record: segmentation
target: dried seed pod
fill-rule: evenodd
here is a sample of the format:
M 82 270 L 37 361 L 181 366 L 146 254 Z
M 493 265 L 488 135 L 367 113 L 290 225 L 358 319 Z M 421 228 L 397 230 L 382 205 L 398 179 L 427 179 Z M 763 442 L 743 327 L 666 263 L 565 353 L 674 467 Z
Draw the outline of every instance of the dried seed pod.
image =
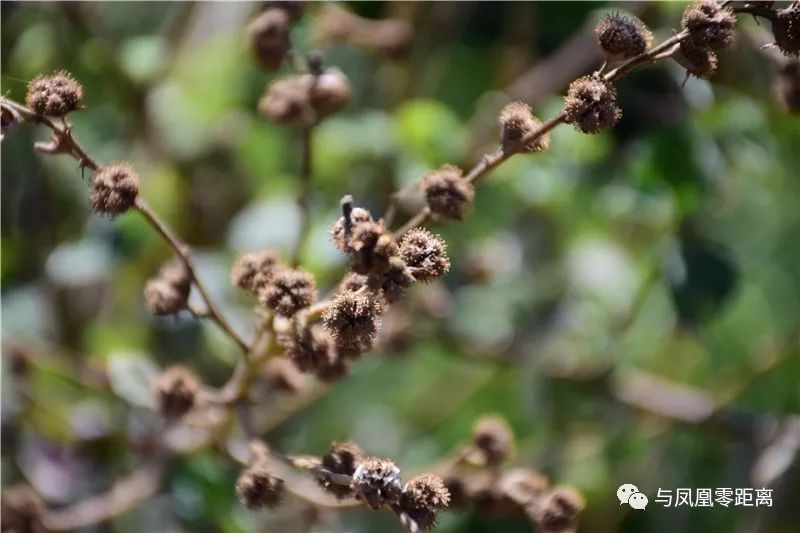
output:
M 301 76 L 292 76 L 287 78 L 276 80 L 269 85 L 266 92 L 258 102 L 258 111 L 269 120 L 284 124 L 301 123 L 311 120 L 311 113 L 309 87 Z
M 312 83 L 313 87 L 311 94 L 311 103 L 318 117 L 324 117 L 344 107 L 350 99 L 352 95 L 352 88 L 348 78 L 341 70 L 332 67 L 324 70 Z
M 593 134 L 607 128 L 613 127 L 621 117 L 621 110 L 616 104 L 616 90 L 612 84 L 596 76 L 584 76 L 572 82 L 565 98 L 565 118 L 568 123 L 572 124 L 580 131 L 584 133 Z
M 235 488 L 237 496 L 241 504 L 252 510 L 275 507 L 281 502 L 284 492 L 284 483 L 282 479 L 275 477 L 264 465 L 256 464 L 245 469 L 237 480 Z
M 441 237 L 433 234 L 423 228 L 419 227 L 412 229 L 405 234 L 400 245 L 400 256 L 410 270 L 415 279 L 426 283 L 435 280 L 449 271 L 450 263 L 447 253 L 447 245 Z
M 302 269 L 280 268 L 273 273 L 271 281 L 259 291 L 259 299 L 263 306 L 285 316 L 291 316 L 301 309 L 310 305 L 316 297 L 316 283 L 314 277 L 308 272 Z
M 775 80 L 774 87 L 775 96 L 779 104 L 788 111 L 794 113 L 800 112 L 800 60 L 791 60 L 781 67 Z
M 777 11 L 775 18 L 771 19 L 773 33 L 775 37 L 775 43 L 783 53 L 788 56 L 796 56 L 800 55 L 800 2 L 796 1 L 784 9 Z
M 293 331 L 287 335 L 280 335 L 277 340 L 299 371 L 307 373 L 313 373 L 325 381 L 333 381 L 343 378 L 347 373 L 346 363 L 339 353 L 331 336 L 320 328 L 315 326 L 303 328 L 299 331 Z
M 492 465 L 497 465 L 503 463 L 509 456 L 513 448 L 514 438 L 512 431 L 506 421 L 499 417 L 495 416 L 487 416 L 480 419 L 475 423 L 472 436 L 474 446 L 481 451 L 486 463 Z
M 331 444 L 329 451 L 322 458 L 322 466 L 327 470 L 335 474 L 352 476 L 360 463 L 363 459 L 363 453 L 355 443 L 349 442 Z M 351 486 L 334 483 L 323 476 L 318 482 L 328 491 L 340 499 L 348 497 L 353 494 L 353 490 Z
M 441 478 L 433 474 L 424 474 L 412 478 L 405 486 L 400 497 L 400 506 L 423 530 L 428 531 L 436 524 L 436 510 L 446 508 L 450 501 L 450 494 Z
M 499 119 L 501 130 L 501 138 L 504 149 L 511 149 L 515 147 L 524 136 L 541 127 L 542 123 L 532 114 L 530 106 L 522 102 L 517 101 L 506 105 L 500 112 Z M 524 152 L 541 152 L 549 147 L 550 139 L 549 134 L 545 133 L 530 141 L 523 149 Z
M 238 257 L 231 270 L 231 283 L 236 286 L 253 293 L 257 293 L 261 289 L 269 283 L 275 270 L 279 266 L 280 258 L 280 254 L 274 250 L 265 250 L 257 252 L 250 252 L 242 254 Z
M 639 18 L 618 13 L 612 13 L 606 15 L 595 28 L 595 32 L 598 42 L 607 58 L 611 61 L 615 61 L 627 59 L 643 53 L 652 45 L 653 35 Z
M 353 475 L 353 486 L 359 498 L 364 500 L 373 509 L 379 509 L 385 504 L 395 501 L 401 491 L 400 470 L 391 460 L 369 457 L 359 464 Z
M 727 7 L 723 7 L 714 0 L 697 0 L 687 7 L 682 16 L 681 27 L 689 32 L 689 40 L 695 48 L 712 48 L 717 49 L 727 47 L 733 43 L 735 36 L 735 25 L 736 19 L 732 10 Z
M 247 26 L 246 33 L 248 44 L 254 55 L 265 69 L 272 70 L 279 69 L 291 47 L 289 36 L 290 15 L 286 10 L 276 7 L 265 10 Z
M 474 200 L 474 186 L 463 178 L 461 170 L 453 165 L 444 165 L 439 169 L 426 174 L 422 180 L 422 185 L 426 198 L 428 206 L 434 214 L 447 218 L 461 220 L 466 206 Z
M 154 384 L 154 393 L 159 412 L 167 419 L 174 420 L 181 418 L 193 408 L 197 400 L 197 396 L 200 389 L 200 383 L 194 374 L 187 368 L 181 365 L 177 365 L 168 368 L 159 376 Z
M 555 488 L 544 500 L 530 507 L 529 512 L 539 528 L 546 532 L 553 532 L 574 531 L 577 527 L 577 521 L 578 515 L 584 507 L 585 503 L 581 495 L 571 488 Z
M 72 111 L 79 109 L 81 100 L 83 96 L 83 88 L 68 71 L 60 71 L 48 76 L 40 75 L 36 76 L 28 85 L 26 100 L 27 106 L 40 115 L 57 116 L 63 116 Z
M 157 276 L 149 280 L 145 286 L 144 292 L 146 305 L 151 312 L 156 315 L 164 315 L 175 314 L 186 307 L 190 293 L 192 280 L 191 274 L 185 264 L 181 262 L 176 262 L 162 268 Z
M 548 488 L 549 483 L 546 477 L 542 475 L 525 468 L 520 467 L 504 471 L 498 485 L 498 487 L 503 496 L 518 505 L 530 502 L 544 494 Z
M 716 71 L 718 62 L 717 55 L 711 48 L 698 48 L 693 46 L 687 42 L 682 42 L 674 56 L 675 61 L 682 66 L 691 74 L 699 78 L 707 79 Z
M 378 301 L 369 292 L 358 292 L 347 291 L 337 295 L 322 315 L 324 328 L 328 331 L 335 341 L 337 346 L 346 350 L 364 351 L 370 348 L 380 327 L 381 314 L 382 310 Z
M 354 231 L 362 226 L 374 224 L 374 221 L 370 213 L 366 209 L 355 207 L 350 213 L 349 220 L 345 220 L 344 216 L 340 217 L 333 226 L 330 233 L 333 241 L 338 250 L 344 253 L 351 253 L 355 251 L 352 245 L 352 240 Z
M 90 204 L 93 210 L 102 215 L 113 217 L 123 213 L 134 206 L 139 190 L 139 178 L 131 165 L 126 162 L 114 162 L 95 171 L 90 183 L 93 190 L 90 196 Z
M 373 290 L 380 290 L 383 297 L 390 303 L 400 300 L 404 295 L 405 289 L 411 286 L 416 280 L 414 275 L 404 260 L 399 257 L 391 257 L 380 271 L 371 275 L 369 279 L 369 287 Z
M 45 532 L 42 522 L 45 511 L 45 507 L 43 501 L 32 487 L 23 484 L 19 484 L 4 490 L 0 499 L 2 510 L 0 517 L 3 532 L 28 533 Z
M 364 275 L 353 272 L 348 272 L 343 278 L 338 287 L 337 292 L 356 291 L 368 285 L 368 277 Z

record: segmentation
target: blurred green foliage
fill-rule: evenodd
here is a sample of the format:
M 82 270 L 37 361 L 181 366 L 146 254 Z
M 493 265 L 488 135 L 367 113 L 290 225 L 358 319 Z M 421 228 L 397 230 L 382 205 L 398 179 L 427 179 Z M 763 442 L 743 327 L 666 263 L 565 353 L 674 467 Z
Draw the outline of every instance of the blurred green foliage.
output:
M 771 66 L 745 38 L 721 55 L 721 70 L 711 83 L 693 79 L 682 86 L 683 72 L 673 63 L 642 71 L 619 83 L 624 118 L 616 130 L 590 137 L 561 126 L 544 154 L 514 158 L 481 184 L 473 210 L 464 222 L 438 225 L 449 246 L 454 268 L 441 284 L 414 288 L 408 305 L 446 309 L 441 316 L 415 311 L 407 351 L 370 354 L 356 365 L 350 377 L 268 435 L 279 450 L 321 454 L 332 440 L 354 439 L 372 454 L 393 457 L 405 470 L 424 468 L 468 438 L 472 422 L 487 411 L 507 416 L 519 438 L 517 463 L 540 469 L 558 483 L 575 485 L 589 500 L 582 522 L 585 531 L 796 531 L 800 517 L 791 504 L 800 490 L 797 463 L 780 478 L 774 509 L 664 509 L 653 505 L 643 514 L 619 506 L 614 493 L 621 482 L 632 482 L 654 494 L 657 487 L 749 487 L 760 448 L 747 436 L 678 425 L 619 404 L 598 382 L 558 379 L 544 371 L 554 365 L 644 371 L 699 389 L 740 412 L 767 417 L 800 412 L 800 361 L 797 336 L 800 316 L 799 120 L 781 111 L 770 99 Z M 249 331 L 251 301 L 228 286 L 228 267 L 238 251 L 264 246 L 292 249 L 300 219 L 294 201 L 300 157 L 297 131 L 266 122 L 254 109 L 269 79 L 244 51 L 242 29 L 257 5 L 202 3 L 2 3 L 2 92 L 23 101 L 26 82 L 38 73 L 67 68 L 84 84 L 86 111 L 74 115 L 75 134 L 99 160 L 130 159 L 143 179 L 143 195 L 197 251 L 201 275 L 240 331 Z M 190 319 L 155 320 L 143 308 L 142 286 L 170 253 L 137 216 L 105 221 L 89 213 L 85 178 L 68 157 L 43 157 L 31 148 L 46 132 L 26 124 L 2 143 L 2 300 L 4 342 L 28 343 L 46 357 L 29 370 L 24 386 L 15 382 L 3 345 L 3 485 L 27 476 L 55 504 L 98 492 L 137 463 L 136 450 L 126 445 L 159 422 L 147 408 L 147 376 L 174 362 L 187 362 L 211 385 L 225 381 L 237 351 L 213 326 Z M 368 17 L 402 16 L 412 19 L 416 35 L 406 58 L 391 61 L 346 43 L 323 49 L 326 63 L 338 65 L 354 82 L 354 100 L 315 132 L 312 233 L 303 256 L 324 289 L 334 286 L 346 265 L 326 236 L 345 192 L 377 214 L 386 208 L 389 194 L 445 162 L 468 168 L 494 142 L 497 93 L 612 5 L 601 3 L 369 3 L 349 6 Z M 111 524 L 112 531 L 202 531 L 301 530 L 285 519 L 301 505 L 293 500 L 274 513 L 253 515 L 238 505 L 232 489 L 238 467 L 210 449 L 173 461 L 164 492 Z M 524 519 L 504 519 L 444 512 L 439 531 L 528 531 Z M 389 515 L 356 511 L 341 514 L 333 527 L 355 532 L 400 528 Z M 86 388 L 68 378 L 81 363 L 109 364 L 112 390 Z M 665 36 L 680 17 L 677 3 L 648 5 L 642 17 Z M 293 32 L 294 42 L 308 50 L 319 5 L 310 5 Z M 545 119 L 560 110 L 557 93 L 535 109 Z

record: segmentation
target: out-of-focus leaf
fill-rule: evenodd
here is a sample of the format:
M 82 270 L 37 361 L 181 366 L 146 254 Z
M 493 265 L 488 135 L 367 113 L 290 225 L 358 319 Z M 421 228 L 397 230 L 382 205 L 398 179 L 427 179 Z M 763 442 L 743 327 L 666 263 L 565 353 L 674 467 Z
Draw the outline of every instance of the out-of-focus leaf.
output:
M 150 360 L 146 354 L 135 352 L 114 352 L 107 357 L 107 369 L 113 391 L 131 404 L 143 407 L 154 407 L 154 402 L 152 391 L 152 383 L 159 373 L 159 369 Z
M 396 113 L 395 122 L 399 143 L 404 148 L 432 166 L 438 166 L 445 163 L 463 159 L 466 147 L 466 134 L 457 116 L 441 102 L 433 100 L 419 99 L 405 103 Z

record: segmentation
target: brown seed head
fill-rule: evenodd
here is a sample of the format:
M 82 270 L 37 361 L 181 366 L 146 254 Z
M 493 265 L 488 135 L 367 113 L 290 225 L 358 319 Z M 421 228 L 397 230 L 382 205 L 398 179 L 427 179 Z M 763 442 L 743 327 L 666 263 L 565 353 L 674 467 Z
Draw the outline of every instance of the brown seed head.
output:
M 348 78 L 341 70 L 331 67 L 322 72 L 312 84 L 311 97 L 311 103 L 318 117 L 326 116 L 344 107 L 350 99 L 352 95 L 352 88 Z
M 90 183 L 93 190 L 90 196 L 90 204 L 93 210 L 102 215 L 114 217 L 125 212 L 133 206 L 139 191 L 139 178 L 131 165 L 126 162 L 116 162 L 100 168 L 94 173 Z
M 42 521 L 45 511 L 44 503 L 36 492 L 30 486 L 19 484 L 11 487 L 3 491 L 0 501 L 2 509 L 0 516 L 3 532 L 26 533 L 44 532 Z
M 372 216 L 366 209 L 356 207 L 351 210 L 349 221 L 345 221 L 344 216 L 340 217 L 333 226 L 330 232 L 334 243 L 338 250 L 344 253 L 351 253 L 355 251 L 352 241 L 355 230 L 363 226 L 371 226 L 374 222 Z
M 521 139 L 529 133 L 539 128 L 542 124 L 536 117 L 532 115 L 530 106 L 522 102 L 517 101 L 506 105 L 500 112 L 499 119 L 501 130 L 501 138 L 504 148 L 509 149 L 514 148 Z M 548 148 L 550 140 L 549 134 L 545 133 L 529 142 L 523 151 L 528 152 L 537 152 L 542 151 Z
M 252 510 L 256 510 L 264 508 L 274 508 L 281 502 L 284 491 L 284 483 L 282 479 L 275 477 L 264 465 L 256 464 L 244 470 L 238 479 L 235 488 L 237 496 L 241 504 Z
M 579 493 L 569 488 L 556 488 L 538 505 L 532 510 L 534 519 L 539 527 L 545 532 L 554 532 L 573 531 L 577 526 L 578 515 L 585 505 L 583 498 Z
M 308 85 L 301 76 L 293 76 L 274 81 L 268 87 L 266 92 L 258 102 L 258 111 L 268 119 L 283 124 L 303 123 L 310 120 L 311 114 L 309 89 Z
M 475 194 L 473 185 L 464 179 L 460 169 L 451 165 L 444 165 L 439 169 L 426 174 L 421 181 L 428 205 L 433 213 L 443 217 L 458 220 L 462 219 L 466 206 L 472 202 Z
M 308 272 L 302 269 L 280 268 L 274 271 L 271 281 L 259 291 L 259 299 L 263 306 L 285 316 L 291 316 L 301 309 L 310 305 L 316 297 L 316 283 L 314 277 Z
M 787 56 L 796 56 L 800 55 L 800 2 L 796 1 L 784 9 L 778 11 L 775 18 L 772 19 L 772 28 L 776 43 L 780 50 Z
M 602 49 L 608 59 L 612 61 L 616 61 L 631 58 L 644 52 L 652 45 L 653 39 L 652 34 L 638 18 L 617 13 L 612 13 L 606 15 L 598 24 L 595 29 L 595 34 Z
M 714 0 L 697 0 L 687 7 L 683 14 L 681 27 L 689 32 L 688 39 L 695 48 L 712 48 L 717 49 L 727 47 L 733 43 L 735 36 L 735 25 L 736 19 L 732 10 L 727 7 L 722 7 Z
M 167 315 L 176 313 L 185 308 L 190 294 L 192 280 L 190 272 L 184 263 L 176 262 L 163 267 L 157 276 L 148 280 L 144 288 L 145 301 L 148 308 L 154 315 Z
M 434 280 L 448 272 L 450 267 L 450 261 L 447 254 L 447 245 L 439 235 L 435 235 L 423 228 L 419 227 L 412 229 L 405 234 L 400 244 L 400 256 L 407 265 L 415 279 L 426 283 Z
M 433 528 L 436 522 L 436 510 L 447 507 L 450 501 L 450 494 L 441 478 L 433 474 L 424 474 L 413 478 L 406 484 L 400 497 L 400 508 L 412 518 L 423 531 L 427 531 Z
M 711 48 L 698 48 L 693 46 L 687 42 L 682 42 L 674 56 L 675 61 L 685 68 L 691 74 L 699 78 L 707 79 L 716 71 L 718 62 L 717 55 Z
M 374 509 L 380 509 L 385 503 L 395 501 L 401 490 L 400 470 L 391 460 L 369 457 L 359 464 L 353 475 L 353 486 L 359 498 L 363 500 Z
M 79 109 L 83 93 L 83 87 L 66 71 L 60 71 L 48 76 L 38 75 L 29 83 L 26 98 L 26 104 L 35 112 L 41 115 L 58 116 L 63 116 L 72 111 Z
M 369 287 L 373 290 L 380 290 L 383 297 L 390 303 L 398 301 L 404 296 L 405 289 L 411 286 L 416 280 L 413 273 L 404 260 L 396 256 L 388 259 L 385 266 L 379 272 L 371 274 L 369 278 Z
M 378 301 L 368 292 L 358 292 L 347 291 L 337 295 L 323 313 L 323 326 L 328 331 L 335 341 L 337 346 L 346 350 L 364 351 L 370 348 L 380 327 L 382 309 Z
M 499 417 L 495 416 L 486 416 L 477 421 L 473 429 L 473 443 L 475 447 L 481 451 L 487 464 L 495 465 L 503 463 L 509 456 L 513 448 L 514 438 L 512 431 L 506 421 Z
M 622 112 L 616 104 L 616 91 L 613 85 L 599 77 L 585 76 L 574 81 L 570 86 L 566 97 L 564 110 L 566 114 L 566 121 L 572 124 L 580 131 L 584 133 L 593 134 L 607 128 L 613 127 L 620 119 Z
M 287 335 L 280 335 L 278 341 L 285 351 L 287 355 L 301 372 L 312 373 L 324 381 L 335 381 L 344 377 L 347 373 L 346 362 L 337 349 L 330 335 L 318 326 L 311 326 Z
M 333 473 L 352 476 L 360 463 L 363 459 L 363 453 L 355 443 L 349 441 L 342 443 L 332 443 L 328 453 L 322 457 L 322 466 L 327 470 Z M 319 479 L 320 484 L 327 490 L 340 499 L 351 496 L 353 492 L 352 487 L 334 483 L 329 479 L 323 478 Z
M 274 250 L 264 250 L 257 252 L 250 252 L 240 255 L 234 264 L 231 270 L 231 283 L 236 286 L 253 293 L 257 293 L 261 289 L 268 284 L 271 279 L 272 275 L 279 264 L 280 258 L 280 254 Z
M 181 365 L 176 365 L 168 368 L 159 376 L 154 384 L 154 391 L 159 412 L 167 419 L 174 420 L 181 418 L 193 408 L 196 402 L 197 395 L 200 389 L 200 383 L 194 374 L 187 368 Z
M 289 36 L 290 15 L 286 10 L 279 8 L 270 8 L 263 12 L 249 24 L 246 30 L 247 41 L 251 50 L 260 63 L 265 69 L 272 70 L 280 68 L 288 51 L 291 47 Z

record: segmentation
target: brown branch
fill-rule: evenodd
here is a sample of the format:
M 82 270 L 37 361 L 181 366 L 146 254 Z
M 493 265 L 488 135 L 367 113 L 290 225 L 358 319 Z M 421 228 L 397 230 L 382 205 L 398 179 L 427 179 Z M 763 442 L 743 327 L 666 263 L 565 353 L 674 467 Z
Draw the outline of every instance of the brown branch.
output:
M 312 174 L 313 154 L 312 149 L 314 124 L 303 125 L 301 134 L 302 158 L 301 162 L 299 191 L 297 201 L 301 217 L 300 222 L 300 227 L 292 256 L 292 263 L 295 268 L 300 264 L 301 256 L 309 234 L 311 224 L 310 199 L 312 188 Z
M 136 196 L 135 208 L 175 251 L 189 270 L 192 279 L 206 306 L 209 317 L 220 326 L 223 331 L 244 351 L 249 350 L 249 345 L 231 326 L 221 314 L 211 298 L 207 289 L 197 275 L 195 266 L 189 246 L 182 242 L 172 231 L 156 214 L 141 196 Z M 52 119 L 36 113 L 27 107 L 7 98 L 3 97 L 1 102 L 15 111 L 26 121 L 41 124 L 51 129 L 54 135 L 54 141 L 60 150 L 53 153 L 67 153 L 77 160 L 80 166 L 96 171 L 101 167 L 74 137 L 70 126 L 64 118 L 61 125 L 56 124 Z
M 163 466 L 160 462 L 146 465 L 135 471 L 127 477 L 116 482 L 109 491 L 65 508 L 56 510 L 48 510 L 43 518 L 43 523 L 48 530 L 55 531 L 71 531 L 103 522 L 130 511 L 140 503 L 156 494 L 160 488 L 163 471 Z
M 192 258 L 190 247 L 179 239 L 172 231 L 158 216 L 150 207 L 148 203 L 139 194 L 135 201 L 135 208 L 145 219 L 163 238 L 173 249 L 180 258 L 187 268 L 206 306 L 206 312 L 213 321 L 217 323 L 224 332 L 235 341 L 240 348 L 246 352 L 250 349 L 249 344 L 238 334 L 221 314 L 211 298 L 205 286 L 197 276 L 196 267 Z

